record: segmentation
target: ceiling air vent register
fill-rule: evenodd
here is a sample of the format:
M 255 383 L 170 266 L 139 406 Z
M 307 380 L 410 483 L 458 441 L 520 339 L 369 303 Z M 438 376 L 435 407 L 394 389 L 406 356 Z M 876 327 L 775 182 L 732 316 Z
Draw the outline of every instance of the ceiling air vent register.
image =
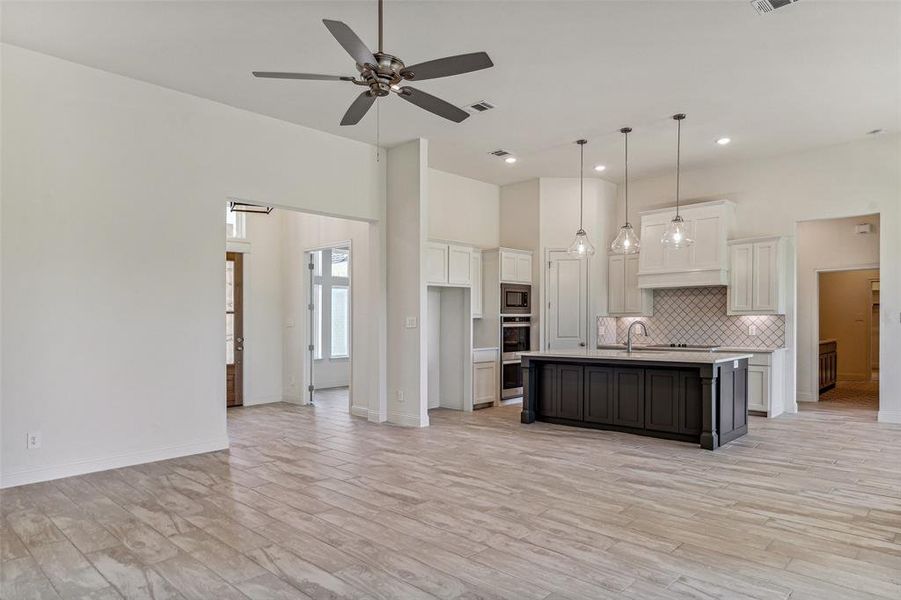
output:
M 493 151 L 489 152 L 489 154 L 497 157 L 504 157 L 509 155 L 510 153 L 507 151 L 502 149 L 498 149 Z
M 751 0 L 752 5 L 758 13 L 762 15 L 770 13 L 776 10 L 787 6 L 798 1 L 799 0 Z
M 485 112 L 496 107 L 492 104 L 484 100 L 472 104 L 467 107 L 471 112 Z

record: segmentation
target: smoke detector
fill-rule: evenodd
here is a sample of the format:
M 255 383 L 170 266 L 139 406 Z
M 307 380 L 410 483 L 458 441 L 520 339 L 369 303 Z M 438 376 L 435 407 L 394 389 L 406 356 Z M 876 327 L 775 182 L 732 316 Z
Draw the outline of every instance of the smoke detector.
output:
M 771 13 L 776 10 L 787 6 L 798 1 L 799 0 L 751 0 L 752 5 L 758 13 L 762 15 Z

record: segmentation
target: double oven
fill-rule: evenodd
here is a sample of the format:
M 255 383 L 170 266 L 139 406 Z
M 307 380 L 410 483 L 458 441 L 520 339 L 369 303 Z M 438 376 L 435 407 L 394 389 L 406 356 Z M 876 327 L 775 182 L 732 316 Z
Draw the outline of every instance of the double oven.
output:
M 514 398 L 523 395 L 523 383 L 520 353 L 531 350 L 531 286 L 518 284 L 501 284 L 501 291 L 502 363 L 502 384 L 501 395 L 502 399 Z

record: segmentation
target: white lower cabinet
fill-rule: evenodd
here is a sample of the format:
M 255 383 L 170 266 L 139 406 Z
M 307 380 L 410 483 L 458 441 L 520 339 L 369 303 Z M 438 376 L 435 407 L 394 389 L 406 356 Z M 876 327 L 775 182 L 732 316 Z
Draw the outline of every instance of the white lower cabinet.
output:
M 775 350 L 771 352 L 754 354 L 749 361 L 748 372 L 748 410 L 769 417 L 774 417 L 784 413 L 784 379 L 785 375 L 784 362 L 784 350 Z
M 475 349 L 473 353 L 472 392 L 472 403 L 474 407 L 490 404 L 497 404 L 499 388 L 498 371 L 498 348 L 485 348 L 483 349 Z

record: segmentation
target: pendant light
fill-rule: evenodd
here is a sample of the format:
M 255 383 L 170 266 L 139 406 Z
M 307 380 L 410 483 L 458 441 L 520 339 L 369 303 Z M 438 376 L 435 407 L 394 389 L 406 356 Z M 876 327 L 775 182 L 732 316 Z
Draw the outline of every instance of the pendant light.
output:
M 688 232 L 686 224 L 679 213 L 680 175 L 681 128 L 681 122 L 686 118 L 685 114 L 680 113 L 672 116 L 677 123 L 677 159 L 676 182 L 676 214 L 673 220 L 669 223 L 661 241 L 664 246 L 679 249 L 693 244 L 693 240 L 688 237 Z
M 581 258 L 592 256 L 595 254 L 595 248 L 591 243 L 583 227 L 584 186 L 584 145 L 588 142 L 584 138 L 576 141 L 580 148 L 580 223 L 574 241 L 568 249 L 568 253 L 574 256 Z
M 639 252 L 640 245 L 640 241 L 629 221 L 629 215 L 628 211 L 629 205 L 629 198 L 628 143 L 628 134 L 633 130 L 629 127 L 624 127 L 619 130 L 624 135 L 625 145 L 625 182 L 624 186 L 625 206 L 625 224 L 621 227 L 617 236 L 611 245 L 611 251 L 617 254 L 635 254 Z

